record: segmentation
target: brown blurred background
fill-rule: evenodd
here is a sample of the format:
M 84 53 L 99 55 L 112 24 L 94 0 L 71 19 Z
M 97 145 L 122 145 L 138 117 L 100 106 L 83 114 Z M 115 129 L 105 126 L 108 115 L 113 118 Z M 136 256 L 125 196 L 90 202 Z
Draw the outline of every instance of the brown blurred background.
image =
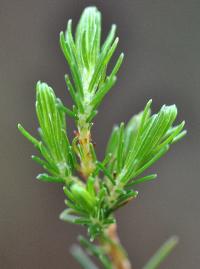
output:
M 169 235 L 176 234 L 180 236 L 180 243 L 174 252 L 160 268 L 167 269 L 198 269 L 200 262 L 200 208 L 199 149 L 200 122 L 199 118 L 200 80 L 200 2 L 193 0 L 170 0 L 166 1 L 136 0 L 79 1 L 75 0 L 12 0 L 0 0 L 0 119 L 1 125 L 0 156 L 1 169 L 0 192 L 0 269 L 79 269 L 78 265 L 70 255 L 68 251 L 71 244 L 76 241 L 77 234 L 83 230 L 58 220 L 58 215 L 64 207 L 64 196 L 60 186 L 41 183 L 34 179 L 42 169 L 31 161 L 30 155 L 35 152 L 32 145 L 18 133 L 16 126 L 19 121 L 35 135 L 37 124 L 34 108 L 35 93 L 34 88 L 36 81 L 40 79 L 47 82 L 53 86 L 58 96 L 62 98 L 65 104 L 72 104 L 65 88 L 63 76 L 69 70 L 59 47 L 58 36 L 60 30 L 65 29 L 67 20 L 72 17 L 75 24 L 83 8 L 89 5 L 97 5 L 103 14 L 103 30 L 105 35 L 112 23 L 117 23 L 120 42 L 118 53 L 123 50 L 126 56 L 117 84 L 104 101 L 96 118 L 93 130 L 99 156 L 103 158 L 103 151 L 113 124 L 130 118 L 132 114 L 140 111 L 148 99 L 152 98 L 154 102 L 153 110 L 155 111 L 164 103 L 169 104 L 176 103 L 179 109 L 179 120 L 185 119 L 189 133 L 185 139 L 173 147 L 169 153 L 151 169 L 159 174 L 157 182 L 141 185 L 139 198 L 118 212 L 119 232 L 123 243 L 127 249 L 134 268 L 140 268 Z

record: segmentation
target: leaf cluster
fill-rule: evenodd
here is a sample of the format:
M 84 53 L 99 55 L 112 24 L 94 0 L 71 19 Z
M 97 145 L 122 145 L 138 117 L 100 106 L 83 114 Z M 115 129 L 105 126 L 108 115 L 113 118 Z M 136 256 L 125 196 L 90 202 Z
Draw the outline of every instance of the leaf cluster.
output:
M 36 177 L 40 180 L 52 182 L 65 183 L 66 178 L 68 178 L 72 173 L 74 165 L 73 158 L 74 158 L 72 149 L 67 136 L 66 127 L 66 123 L 65 114 L 60 107 L 63 105 L 60 99 L 56 98 L 55 94 L 52 88 L 45 83 L 38 82 L 36 86 L 36 112 L 38 120 L 40 126 L 38 129 L 39 135 L 41 140 L 36 139 L 31 135 L 19 124 L 18 127 L 22 133 L 39 151 L 43 157 L 43 159 L 37 156 L 33 155 L 32 158 L 35 162 L 39 163 L 49 174 L 41 174 Z
M 151 115 L 151 110 L 150 108 L 152 101 L 150 100 L 142 112 L 132 118 L 126 126 L 123 123 L 119 126 L 114 127 L 107 146 L 106 154 L 112 156 L 105 168 L 111 180 L 121 188 L 124 187 L 133 187 L 139 183 L 157 178 L 155 173 L 141 178 L 137 178 L 159 159 L 162 156 L 167 152 L 171 144 L 175 143 L 187 133 L 183 128 L 185 124 L 184 121 L 177 126 L 173 126 L 177 116 L 177 109 L 175 105 L 167 106 L 164 104 L 158 113 Z
M 101 14 L 95 7 L 91 7 L 85 9 L 78 24 L 74 39 L 72 32 L 72 20 L 68 21 L 66 33 L 62 32 L 60 34 L 60 42 L 61 48 L 71 70 L 72 82 L 68 75 L 65 76 L 66 83 L 71 96 L 74 102 L 73 113 L 74 117 L 78 120 L 78 123 L 82 126 L 84 122 L 90 123 L 95 115 L 97 114 L 97 109 L 106 94 L 114 84 L 116 80 L 116 75 L 123 60 L 123 52 L 119 57 L 110 75 L 106 75 L 108 65 L 117 47 L 119 39 L 115 37 L 116 25 L 113 25 L 104 43 L 101 46 Z

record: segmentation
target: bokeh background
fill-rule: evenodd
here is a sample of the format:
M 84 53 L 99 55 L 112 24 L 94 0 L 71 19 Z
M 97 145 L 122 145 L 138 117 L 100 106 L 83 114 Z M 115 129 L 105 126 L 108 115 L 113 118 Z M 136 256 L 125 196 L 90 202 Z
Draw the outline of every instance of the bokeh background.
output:
M 0 269 L 79 269 L 78 265 L 69 254 L 69 247 L 75 241 L 78 234 L 83 229 L 58 221 L 58 215 L 64 208 L 64 197 L 61 186 L 41 183 L 35 180 L 36 175 L 42 170 L 30 160 L 30 155 L 35 152 L 31 144 L 18 133 L 16 125 L 20 121 L 31 133 L 36 134 L 37 122 L 34 109 L 35 91 L 35 82 L 40 79 L 47 82 L 53 86 L 58 96 L 62 98 L 65 104 L 72 104 L 65 87 L 63 76 L 69 70 L 59 47 L 58 37 L 60 30 L 65 29 L 67 20 L 71 18 L 76 22 L 83 8 L 89 5 L 97 5 L 103 14 L 103 33 L 107 33 L 111 24 L 116 22 L 120 39 L 119 53 L 122 49 L 126 56 L 117 84 L 104 101 L 96 118 L 93 133 L 97 146 L 98 156 L 102 158 L 107 139 L 114 123 L 125 121 L 143 108 L 148 99 L 152 98 L 154 112 L 164 103 L 169 104 L 176 103 L 179 109 L 179 120 L 186 119 L 188 136 L 172 148 L 170 152 L 151 169 L 159 174 L 157 182 L 144 184 L 139 187 L 139 198 L 119 211 L 117 215 L 119 223 L 118 227 L 121 239 L 127 250 L 135 268 L 140 268 L 169 235 L 177 234 L 180 238 L 180 244 L 173 253 L 160 268 L 183 269 L 189 268 L 198 269 L 200 262 L 200 211 L 199 146 L 200 122 L 199 118 L 200 80 L 200 2 L 193 0 L 179 0 L 157 1 L 153 0 L 93 1 L 61 0 L 0 0 L 0 153 Z M 69 127 L 73 127 L 70 121 Z

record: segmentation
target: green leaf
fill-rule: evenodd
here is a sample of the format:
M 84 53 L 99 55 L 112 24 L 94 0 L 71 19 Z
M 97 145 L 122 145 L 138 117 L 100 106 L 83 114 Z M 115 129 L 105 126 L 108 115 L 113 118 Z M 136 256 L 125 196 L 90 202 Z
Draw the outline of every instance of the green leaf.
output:
M 114 23 L 111 27 L 110 31 L 103 45 L 102 46 L 102 51 L 106 49 L 111 46 L 112 43 L 114 39 L 116 31 L 116 26 Z
M 117 47 L 117 45 L 119 40 L 117 37 L 114 42 L 111 47 L 110 47 L 108 51 L 107 50 L 103 50 L 99 57 L 99 59 L 95 68 L 95 70 L 89 85 L 88 91 L 91 92 L 96 90 L 96 84 L 97 86 L 99 82 L 102 75 L 103 71 L 107 66 L 109 62 Z
M 96 181 L 94 177 L 90 176 L 87 180 L 87 190 L 91 195 L 95 196 L 96 194 L 95 185 L 95 181 Z
M 82 236 L 79 236 L 79 240 L 80 244 L 84 247 L 89 251 L 90 251 L 90 253 L 98 258 L 104 266 L 105 269 L 112 269 L 112 265 L 110 261 L 105 254 L 105 250 L 103 248 L 96 246 L 95 245 L 91 243 Z
M 172 140 L 171 144 L 173 144 L 177 142 L 183 138 L 187 133 L 187 130 L 185 130 L 183 131 L 179 134 Z
M 107 79 L 100 88 L 97 92 L 97 93 L 91 103 L 91 104 L 93 107 L 93 109 L 96 109 L 102 101 L 104 97 L 112 87 L 115 83 L 116 81 L 116 77 L 109 77 L 111 78 L 107 78 Z
M 73 256 L 80 264 L 84 269 L 98 269 L 98 268 L 89 258 L 79 246 L 75 245 L 71 248 L 71 253 Z
M 115 76 L 117 73 L 123 61 L 124 57 L 124 53 L 121 53 L 112 71 L 110 75 L 110 77 L 115 77 Z
M 19 130 L 23 135 L 24 136 L 37 148 L 39 148 L 40 142 L 31 135 L 23 128 L 21 124 L 18 124 L 18 128 Z
M 70 214 L 74 212 L 73 211 L 72 209 L 65 209 L 59 216 L 60 220 L 65 221 L 71 223 L 75 223 L 77 219 L 80 219 L 76 216 Z
M 124 190 L 123 193 L 119 195 L 114 204 L 110 210 L 111 212 L 115 210 L 129 202 L 131 200 L 137 197 L 138 195 L 138 191 L 129 190 L 125 192 Z
M 108 142 L 106 150 L 106 156 L 111 153 L 113 155 L 115 155 L 117 151 L 119 138 L 119 128 L 116 124 L 116 126 L 114 126 Z
M 175 236 L 173 236 L 164 243 L 161 247 L 154 255 L 149 261 L 143 268 L 144 269 L 156 269 L 171 252 L 177 244 L 178 242 L 178 238 Z
M 113 185 L 115 185 L 115 182 L 112 176 L 106 168 L 101 162 L 97 162 L 96 164 L 99 169 L 99 170 L 103 171 L 105 175 L 106 175 Z
M 93 213 L 95 208 L 94 208 L 96 204 L 95 196 L 88 192 L 87 189 L 80 184 L 78 184 L 74 183 L 70 188 L 70 190 L 77 204 L 87 212 L 91 214 Z
M 117 171 L 118 173 L 122 170 L 124 158 L 124 123 L 121 123 L 119 130 L 119 139 L 118 143 L 117 158 Z
M 76 93 L 72 84 L 68 75 L 65 75 L 65 81 L 68 88 L 70 94 L 73 100 L 73 101 L 76 105 L 77 107 L 79 104 L 77 100 Z
M 169 150 L 169 146 L 168 145 L 166 146 L 159 151 L 156 155 L 142 166 L 137 170 L 136 171 L 135 173 L 134 171 L 133 177 L 135 177 L 141 174 L 142 173 L 152 165 L 158 160 Z
M 38 180 L 46 182 L 60 183 L 64 184 L 65 182 L 66 181 L 62 178 L 58 177 L 50 176 L 48 174 L 42 173 L 44 174 L 39 174 L 37 177 Z
M 130 187 L 141 183 L 151 181 L 157 178 L 157 174 L 152 174 L 147 176 L 134 180 L 128 184 L 127 183 L 127 187 Z
M 58 104 L 57 106 L 59 107 L 57 108 L 64 112 L 70 117 L 71 117 L 75 119 L 77 119 L 77 117 L 74 113 L 74 112 L 69 109 L 62 104 Z
M 139 128 L 141 124 L 141 117 L 143 116 L 143 112 L 142 112 L 137 115 L 134 115 L 129 121 L 125 128 L 125 139 L 124 143 L 125 149 L 125 154 L 127 155 L 130 150 L 134 145 L 136 142 L 136 140 L 138 133 Z

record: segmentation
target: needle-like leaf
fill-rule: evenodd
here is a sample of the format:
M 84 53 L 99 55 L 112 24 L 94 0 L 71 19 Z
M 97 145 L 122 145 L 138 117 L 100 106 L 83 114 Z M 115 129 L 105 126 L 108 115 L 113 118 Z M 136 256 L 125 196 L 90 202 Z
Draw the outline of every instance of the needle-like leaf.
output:
M 164 243 L 160 248 L 153 256 L 149 261 L 143 268 L 144 269 L 156 269 L 171 252 L 177 244 L 178 242 L 178 238 L 175 236 L 173 236 Z

